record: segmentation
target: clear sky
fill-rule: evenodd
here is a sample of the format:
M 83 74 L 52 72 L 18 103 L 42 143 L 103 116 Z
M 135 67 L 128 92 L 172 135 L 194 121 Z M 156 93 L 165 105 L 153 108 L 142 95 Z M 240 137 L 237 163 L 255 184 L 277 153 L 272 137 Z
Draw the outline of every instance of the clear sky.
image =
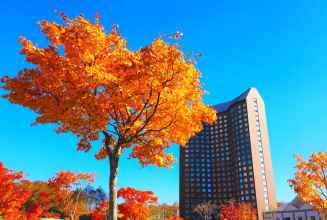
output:
M 327 118 L 326 114 L 327 66 L 327 0 L 275 0 L 271 1 L 253 0 L 186 0 L 137 0 L 12 0 L 1 0 L 0 7 L 0 75 L 15 75 L 19 69 L 27 66 L 19 52 L 20 48 L 18 38 L 21 34 L 43 46 L 46 42 L 39 30 L 37 22 L 44 19 L 58 20 L 58 16 L 54 12 L 55 8 L 72 17 L 82 13 L 89 18 L 94 18 L 96 11 L 100 13 L 102 22 L 109 31 L 112 23 L 119 24 L 120 31 L 127 39 L 131 48 L 139 48 L 149 43 L 160 33 L 170 33 L 178 31 L 184 32 L 184 38 L 181 42 L 183 50 L 199 52 L 203 55 L 198 65 L 203 74 L 204 89 L 211 93 L 204 98 L 207 104 L 215 104 L 232 99 L 250 87 L 256 87 L 264 98 L 267 112 L 274 172 L 278 201 L 290 201 L 294 195 L 287 183 L 294 170 L 294 154 L 299 153 L 306 156 L 312 151 L 327 151 Z M 59 170 L 69 170 L 97 173 L 97 184 L 107 189 L 108 161 L 95 161 L 92 152 L 85 154 L 76 151 L 76 139 L 70 135 L 56 135 L 52 125 L 30 126 L 36 115 L 29 110 L 0 99 L 0 158 L 8 167 L 26 172 L 27 178 L 45 180 Z M 153 167 L 141 168 L 135 160 L 125 159 L 120 162 L 119 186 L 131 186 L 154 191 L 161 202 L 178 202 L 179 172 L 178 162 L 172 170 Z M 178 158 L 178 148 L 174 147 L 173 152 Z

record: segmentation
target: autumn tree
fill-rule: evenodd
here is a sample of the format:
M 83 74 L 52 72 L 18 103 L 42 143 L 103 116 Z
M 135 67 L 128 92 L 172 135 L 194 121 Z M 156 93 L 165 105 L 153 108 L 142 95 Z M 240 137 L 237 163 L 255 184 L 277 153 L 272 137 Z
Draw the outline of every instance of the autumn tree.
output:
M 81 173 L 63 172 L 64 171 L 57 173 L 55 177 L 50 178 L 48 182 L 38 181 L 33 182 L 23 179 L 23 172 L 15 172 L 8 169 L 0 162 L 0 216 L 7 220 L 38 220 L 42 217 L 59 217 L 61 213 L 66 217 L 67 216 L 72 220 L 77 219 L 81 212 L 81 207 L 85 207 L 83 210 L 87 211 L 86 206 L 86 201 L 82 201 L 80 197 L 81 196 L 79 188 L 81 189 L 93 181 L 93 175 Z
M 235 201 L 231 200 L 232 201 L 229 201 L 225 204 L 221 206 L 220 211 L 220 219 L 223 220 L 240 220 L 241 216 L 241 213 L 239 208 Z
M 239 208 L 241 213 L 241 220 L 256 220 L 257 218 L 257 213 L 256 209 L 252 207 L 251 203 L 247 202 L 243 202 L 239 204 Z
M 97 204 L 95 208 L 93 210 L 91 214 L 91 219 L 94 220 L 105 220 L 106 216 L 107 216 L 109 207 L 109 203 L 108 200 L 103 200 L 102 202 Z
M 297 156 L 297 162 L 295 175 L 293 179 L 289 180 L 291 186 L 298 195 L 301 200 L 312 205 L 314 209 L 321 213 L 323 216 L 327 217 L 327 152 L 320 152 L 311 154 L 309 160 L 304 160 L 301 156 Z
M 50 178 L 47 182 L 41 181 L 37 181 L 33 182 L 29 181 L 25 181 L 20 184 L 20 187 L 29 192 L 31 196 L 28 199 L 24 205 L 24 209 L 29 210 L 34 213 L 29 213 L 29 216 L 56 217 L 62 215 L 72 220 L 77 219 L 79 215 L 88 213 L 87 202 L 83 192 L 83 188 L 87 185 L 91 184 L 93 180 L 93 175 L 82 173 L 75 173 L 67 171 L 62 171 L 57 173 L 54 177 Z
M 142 220 L 147 219 L 150 215 L 150 205 L 154 205 L 157 201 L 157 199 L 152 192 L 148 191 L 143 191 L 137 190 L 133 188 L 127 187 L 129 188 L 121 188 L 118 192 L 118 197 L 124 199 L 123 203 L 118 205 L 119 211 L 119 216 L 121 220 Z M 109 203 L 106 199 L 103 202 L 96 205 L 91 214 L 91 220 L 104 220 L 107 214 Z
M 21 188 L 29 192 L 31 196 L 28 199 L 24 204 L 23 208 L 26 210 L 29 210 L 29 215 L 28 219 L 31 219 L 39 217 L 37 216 L 48 217 L 60 217 L 60 210 L 58 209 L 58 205 L 57 196 L 55 191 L 53 187 L 49 186 L 50 185 L 46 182 L 42 181 L 34 181 L 36 182 L 29 181 L 25 180 L 27 181 L 23 181 L 20 185 Z
M 57 202 L 57 208 L 63 212 L 64 216 L 72 220 L 78 219 L 79 215 L 84 214 L 87 210 L 87 206 L 86 201 L 82 201 L 83 191 L 85 186 L 89 185 L 93 182 L 94 176 L 90 174 L 80 173 L 75 173 L 67 171 L 62 171 L 57 173 L 55 177 L 49 179 L 48 183 L 53 189 L 55 197 L 55 201 Z
M 5 220 L 21 220 L 26 217 L 25 213 L 22 209 L 24 204 L 30 196 L 29 192 L 21 188 L 19 185 L 23 180 L 23 172 L 15 172 L 6 168 L 2 162 L 0 162 L 0 219 L 1 217 Z
M 220 211 L 220 220 L 256 220 L 257 218 L 257 214 L 256 209 L 252 207 L 250 203 L 243 202 L 239 204 L 232 200 L 230 200 L 225 204 L 221 206 Z
M 122 215 L 122 220 L 147 220 L 150 215 L 150 210 L 149 205 L 157 203 L 158 199 L 154 196 L 153 192 L 149 191 L 143 191 L 137 190 L 134 188 L 128 187 L 126 188 L 121 188 L 118 192 L 118 197 L 123 199 L 125 201 L 124 202 L 118 205 L 119 211 Z
M 164 220 L 168 219 L 177 215 L 179 208 L 178 202 L 170 205 L 171 204 L 167 204 L 163 203 L 165 204 L 155 205 L 151 205 L 149 206 L 151 214 L 149 220 Z
M 40 217 L 53 218 L 58 219 L 60 218 L 60 214 L 58 213 L 50 213 L 45 210 L 42 206 L 42 205 L 37 203 L 30 206 L 29 206 L 26 212 L 25 217 L 26 217 L 25 220 L 40 220 Z
M 194 211 L 196 213 L 200 216 L 205 220 L 207 220 L 212 217 L 212 215 L 216 214 L 218 208 L 217 205 L 214 204 L 209 201 L 210 202 L 206 202 L 198 204 L 195 208 Z
M 9 92 L 3 96 L 11 102 L 22 105 L 31 109 L 38 114 L 34 124 L 53 123 L 57 125 L 56 132 L 61 133 L 73 133 L 79 138 L 78 151 L 89 151 L 93 141 L 101 140 L 103 144 L 95 158 L 100 159 L 108 158 L 110 174 L 109 183 L 109 220 L 117 220 L 117 180 L 119 159 L 127 148 L 131 148 L 130 158 L 137 158 L 143 166 L 153 164 L 162 167 L 169 167 L 174 161 L 173 156 L 164 151 L 174 143 L 182 145 L 186 144 L 189 138 L 202 129 L 202 123 L 212 123 L 216 118 L 216 112 L 204 104 L 202 99 L 203 93 L 200 81 L 200 73 L 190 59 L 186 59 L 183 53 L 175 43 L 169 43 L 160 38 L 155 39 L 151 44 L 135 51 L 128 49 L 126 40 L 118 33 L 117 26 L 113 26 L 112 31 L 107 34 L 97 18 L 94 24 L 81 16 L 71 19 L 62 14 L 63 22 L 59 24 L 54 22 L 44 21 L 40 22 L 41 30 L 46 36 L 49 41 L 49 46 L 42 48 L 21 36 L 20 41 L 23 47 L 21 52 L 34 67 L 21 70 L 16 77 L 3 77 L 3 88 Z M 181 34 L 175 34 L 173 38 L 179 38 Z

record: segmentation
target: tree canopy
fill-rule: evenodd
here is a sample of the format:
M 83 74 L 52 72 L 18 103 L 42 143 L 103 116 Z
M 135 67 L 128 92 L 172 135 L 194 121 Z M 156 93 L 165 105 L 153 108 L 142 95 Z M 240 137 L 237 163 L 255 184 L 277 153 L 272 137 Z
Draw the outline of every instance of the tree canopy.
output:
M 319 212 L 326 216 L 327 216 L 327 152 L 319 152 L 311 154 L 309 160 L 304 160 L 301 156 L 297 156 L 297 161 L 295 177 L 288 181 L 298 195 L 301 200 L 310 204 Z
M 62 24 L 46 21 L 40 22 L 41 30 L 49 41 L 49 46 L 42 48 L 23 37 L 19 39 L 23 47 L 21 53 L 26 57 L 26 61 L 35 65 L 31 68 L 21 70 L 16 77 L 3 77 L 4 89 L 9 92 L 3 96 L 11 102 L 22 105 L 31 109 L 39 115 L 33 124 L 53 123 L 57 125 L 56 132 L 61 133 L 71 132 L 79 138 L 78 151 L 89 151 L 93 141 L 102 140 L 102 146 L 96 155 L 97 159 L 109 158 L 110 164 L 109 193 L 109 220 L 117 220 L 117 182 L 119 158 L 127 148 L 131 148 L 130 158 L 137 158 L 143 166 L 153 164 L 162 167 L 170 167 L 175 160 L 173 156 L 164 151 L 173 144 L 185 145 L 191 136 L 202 130 L 203 123 L 212 123 L 216 118 L 216 111 L 203 103 L 203 92 L 200 81 L 200 73 L 190 58 L 187 60 L 177 44 L 166 42 L 160 36 L 148 45 L 137 50 L 132 50 L 127 47 L 127 42 L 118 32 L 116 24 L 107 34 L 101 24 L 98 15 L 94 24 L 80 15 L 72 19 L 61 13 Z M 179 38 L 182 34 L 176 33 L 172 37 Z
M 40 48 L 35 44 L 23 37 L 19 38 L 23 48 L 20 52 L 36 67 L 21 70 L 15 78 L 3 77 L 4 87 L 8 92 L 4 97 L 10 101 L 27 107 L 39 114 L 34 124 L 45 123 L 54 123 L 58 125 L 56 132 L 71 132 L 79 136 L 78 150 L 87 151 L 91 148 L 90 142 L 99 139 L 99 134 L 104 134 L 107 142 L 97 155 L 98 159 L 105 158 L 110 151 L 121 151 L 126 148 L 133 146 L 131 157 L 138 158 L 142 165 L 151 164 L 162 166 L 169 166 L 174 160 L 172 156 L 163 152 L 168 147 L 170 143 L 185 144 L 191 136 L 202 129 L 202 122 L 212 122 L 215 118 L 215 111 L 204 104 L 202 100 L 203 92 L 199 79 L 200 73 L 191 61 L 186 59 L 177 45 L 168 43 L 159 37 L 153 41 L 150 45 L 134 51 L 127 48 L 127 42 L 118 32 L 115 25 L 108 34 L 100 24 L 98 16 L 94 25 L 82 16 L 71 19 L 62 14 L 64 24 L 45 21 L 40 22 L 41 30 L 46 36 L 50 43 L 47 48 Z

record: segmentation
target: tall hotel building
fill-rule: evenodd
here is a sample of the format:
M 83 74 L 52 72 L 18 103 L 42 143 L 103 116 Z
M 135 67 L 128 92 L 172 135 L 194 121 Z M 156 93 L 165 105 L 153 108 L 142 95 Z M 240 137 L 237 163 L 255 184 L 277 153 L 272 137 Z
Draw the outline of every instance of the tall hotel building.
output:
M 255 88 L 251 88 L 232 101 L 224 103 L 214 106 L 218 113 L 218 120 L 212 125 L 204 125 L 203 130 L 193 137 L 190 140 L 186 147 L 181 148 L 180 165 L 180 208 L 181 216 L 187 220 L 192 220 L 197 219 L 194 209 L 198 204 L 210 201 L 214 204 L 220 205 L 232 199 L 237 202 L 247 202 L 257 209 L 258 216 L 259 220 L 263 219 L 263 212 L 276 208 L 275 190 L 273 177 L 265 110 L 263 99 Z

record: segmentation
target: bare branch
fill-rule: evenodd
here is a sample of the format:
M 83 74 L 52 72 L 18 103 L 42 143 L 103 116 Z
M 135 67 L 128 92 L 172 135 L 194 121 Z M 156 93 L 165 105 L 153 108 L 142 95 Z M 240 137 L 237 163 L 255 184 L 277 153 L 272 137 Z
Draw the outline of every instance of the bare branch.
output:
M 158 92 L 156 103 L 154 109 L 148 118 L 146 118 L 145 122 L 144 122 L 142 127 L 134 134 L 136 135 L 134 135 L 127 140 L 126 143 L 128 143 L 134 140 L 139 134 L 139 133 L 143 131 L 143 130 L 150 121 L 155 114 L 159 105 L 160 101 L 160 92 Z

